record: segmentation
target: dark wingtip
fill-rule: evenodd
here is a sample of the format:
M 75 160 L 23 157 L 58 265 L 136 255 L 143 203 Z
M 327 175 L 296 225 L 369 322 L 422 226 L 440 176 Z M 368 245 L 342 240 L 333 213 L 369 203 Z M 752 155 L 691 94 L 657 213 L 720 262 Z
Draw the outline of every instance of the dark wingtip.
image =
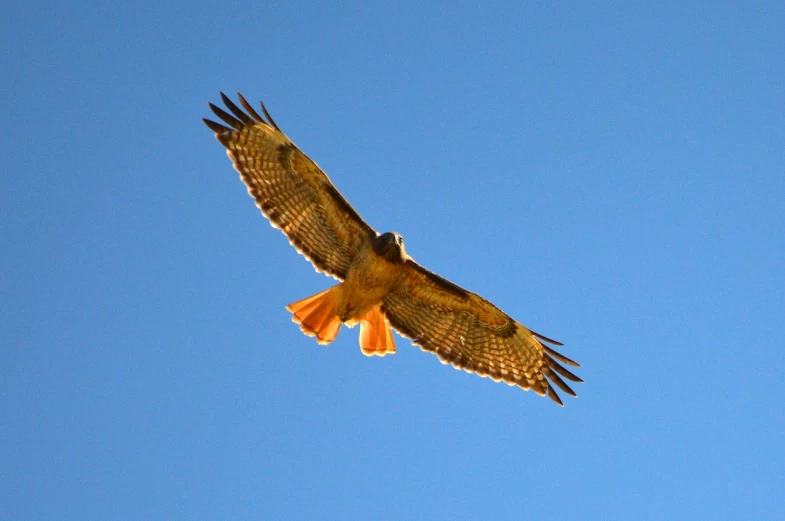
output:
M 211 103 L 208 104 L 210 108 L 216 116 L 217 116 L 223 121 L 232 127 L 237 130 L 241 130 L 243 127 L 243 123 L 239 120 L 222 109 Z
M 548 389 L 547 396 L 558 405 L 561 407 L 565 407 L 561 399 L 558 394 L 553 388 L 554 387 L 549 386 Z
M 557 361 L 552 358 L 546 353 L 545 355 L 545 359 L 549 367 L 557 372 L 566 378 L 574 382 L 583 383 L 583 380 L 579 377 L 559 364 Z
M 210 129 L 217 134 L 222 134 L 231 130 L 231 129 L 213 121 L 202 117 L 202 120 L 206 125 Z
M 257 122 L 265 123 L 264 119 L 255 111 L 240 92 L 238 92 L 237 95 L 240 102 L 245 109 Z
M 263 102 L 260 102 L 262 110 L 266 117 L 269 122 L 275 129 L 280 131 L 280 129 L 268 112 Z
M 563 346 L 564 344 L 533 331 L 530 330 L 533 335 L 539 339 L 557 346 Z
M 545 345 L 541 344 L 545 351 L 554 358 L 568 365 L 575 367 L 580 367 L 580 364 L 561 354 Z
M 561 390 L 571 396 L 577 397 L 577 395 L 560 377 L 560 376 L 549 368 L 547 369 L 544 368 L 543 371 L 551 383 L 555 384 Z
M 220 95 L 223 101 L 227 108 L 229 108 L 232 113 L 236 117 L 240 120 L 247 125 L 251 125 L 255 123 L 253 119 L 244 112 L 229 98 L 221 91 Z
M 236 130 L 242 130 L 245 125 L 252 125 L 258 122 L 270 126 L 279 131 L 280 129 L 274 120 L 270 115 L 263 103 L 261 103 L 262 111 L 265 117 L 262 117 L 250 104 L 241 93 L 237 93 L 239 101 L 243 108 L 238 107 L 224 92 L 220 92 L 220 96 L 224 104 L 229 110 L 231 114 L 219 107 L 211 103 L 208 104 L 212 112 L 225 123 Z M 231 129 L 209 120 L 204 119 L 206 125 L 217 133 L 221 133 L 231 131 Z M 215 129 L 220 125 L 221 130 Z

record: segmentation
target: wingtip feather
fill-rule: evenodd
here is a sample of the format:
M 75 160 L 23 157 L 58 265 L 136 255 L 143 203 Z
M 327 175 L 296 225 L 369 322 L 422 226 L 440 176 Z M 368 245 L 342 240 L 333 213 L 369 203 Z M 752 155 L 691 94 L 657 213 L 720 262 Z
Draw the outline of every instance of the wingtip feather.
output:
M 549 355 L 558 360 L 568 365 L 575 367 L 580 367 L 580 364 L 567 357 L 545 345 L 541 344 L 543 348 Z
M 227 96 L 221 91 L 220 95 L 224 103 L 229 110 L 242 122 L 247 125 L 253 124 L 254 120 L 244 112 Z
M 561 407 L 564 407 L 564 404 L 561 399 L 557 392 L 550 386 L 549 385 L 547 393 L 547 396 L 558 405 Z
M 264 114 L 269 122 L 275 129 L 280 131 L 280 129 L 271 116 L 267 110 L 263 102 L 260 102 L 261 107 Z
M 211 103 L 207 103 L 212 111 L 217 116 L 223 121 L 232 127 L 237 130 L 241 130 L 243 127 L 243 123 L 239 120 L 225 111 L 219 107 Z
M 256 121 L 262 123 L 266 123 L 264 119 L 257 113 L 240 92 L 238 92 L 237 95 L 239 100 L 241 104 Z
M 557 361 L 552 358 L 546 353 L 545 356 L 546 361 L 549 367 L 571 381 L 579 383 L 583 383 L 583 380 L 579 377 L 559 364 Z
M 563 346 L 564 344 L 560 342 L 547 337 L 536 332 L 530 330 L 533 335 L 539 339 L 557 346 Z
M 559 375 L 548 368 L 549 369 L 543 369 L 543 372 L 551 382 L 564 392 L 573 397 L 577 397 L 577 394 L 563 381 Z M 548 386 L 552 389 L 552 386 Z
M 231 129 L 225 126 L 213 121 L 206 118 L 202 118 L 202 120 L 205 124 L 210 129 L 217 134 L 222 134 L 231 130 Z

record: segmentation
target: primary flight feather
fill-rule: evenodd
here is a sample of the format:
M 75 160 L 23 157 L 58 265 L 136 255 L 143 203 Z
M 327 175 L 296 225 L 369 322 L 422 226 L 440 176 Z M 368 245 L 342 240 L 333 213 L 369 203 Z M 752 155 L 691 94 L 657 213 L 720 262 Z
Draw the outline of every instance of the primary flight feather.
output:
M 548 346 L 562 344 L 529 330 L 483 298 L 425 269 L 406 254 L 402 238 L 396 232 L 380 234 L 367 224 L 333 185 L 325 173 L 281 131 L 262 104 L 263 117 L 238 93 L 241 109 L 221 92 L 221 97 L 229 112 L 209 103 L 210 108 L 223 123 L 203 119 L 226 150 L 248 191 L 264 215 L 289 238 L 290 243 L 318 269 L 342 281 L 337 285 L 286 307 L 305 334 L 316 336 L 318 343 L 327 344 L 335 339 L 342 324 L 360 325 L 360 347 L 364 354 L 382 356 L 396 351 L 390 326 L 424 350 L 435 353 L 443 363 L 548 396 L 558 404 L 562 402 L 553 385 L 572 396 L 577 396 L 562 378 L 575 382 L 583 381 L 558 362 L 575 367 L 579 365 Z

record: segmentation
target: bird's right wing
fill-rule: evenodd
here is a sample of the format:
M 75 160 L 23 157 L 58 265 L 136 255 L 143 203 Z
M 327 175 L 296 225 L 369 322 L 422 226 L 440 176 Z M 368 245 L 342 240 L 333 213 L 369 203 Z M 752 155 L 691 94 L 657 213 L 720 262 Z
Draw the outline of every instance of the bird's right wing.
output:
M 294 144 L 278 127 L 262 105 L 266 119 L 262 118 L 242 96 L 238 95 L 245 112 L 221 92 L 221 97 L 231 114 L 212 104 L 210 108 L 225 124 L 204 119 L 205 124 L 216 133 L 217 140 L 226 147 L 228 155 L 257 205 L 273 226 L 282 230 L 292 245 L 312 263 L 316 269 L 343 281 L 361 244 L 378 235 L 349 204 L 333 185 L 325 173 Z

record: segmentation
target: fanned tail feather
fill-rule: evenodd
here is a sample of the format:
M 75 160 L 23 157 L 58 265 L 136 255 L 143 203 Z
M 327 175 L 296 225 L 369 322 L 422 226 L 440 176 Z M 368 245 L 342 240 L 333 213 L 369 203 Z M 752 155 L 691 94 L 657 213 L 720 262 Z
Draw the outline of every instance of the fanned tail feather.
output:
M 293 314 L 292 320 L 300 325 L 301 330 L 307 335 L 316 336 L 318 344 L 329 344 L 336 338 L 340 329 L 342 322 L 335 310 L 335 300 L 334 287 L 291 304 L 285 308 Z
M 379 305 L 377 305 L 367 312 L 360 321 L 360 335 L 359 340 L 362 353 L 367 356 L 382 356 L 395 353 L 396 349 L 392 333 Z

